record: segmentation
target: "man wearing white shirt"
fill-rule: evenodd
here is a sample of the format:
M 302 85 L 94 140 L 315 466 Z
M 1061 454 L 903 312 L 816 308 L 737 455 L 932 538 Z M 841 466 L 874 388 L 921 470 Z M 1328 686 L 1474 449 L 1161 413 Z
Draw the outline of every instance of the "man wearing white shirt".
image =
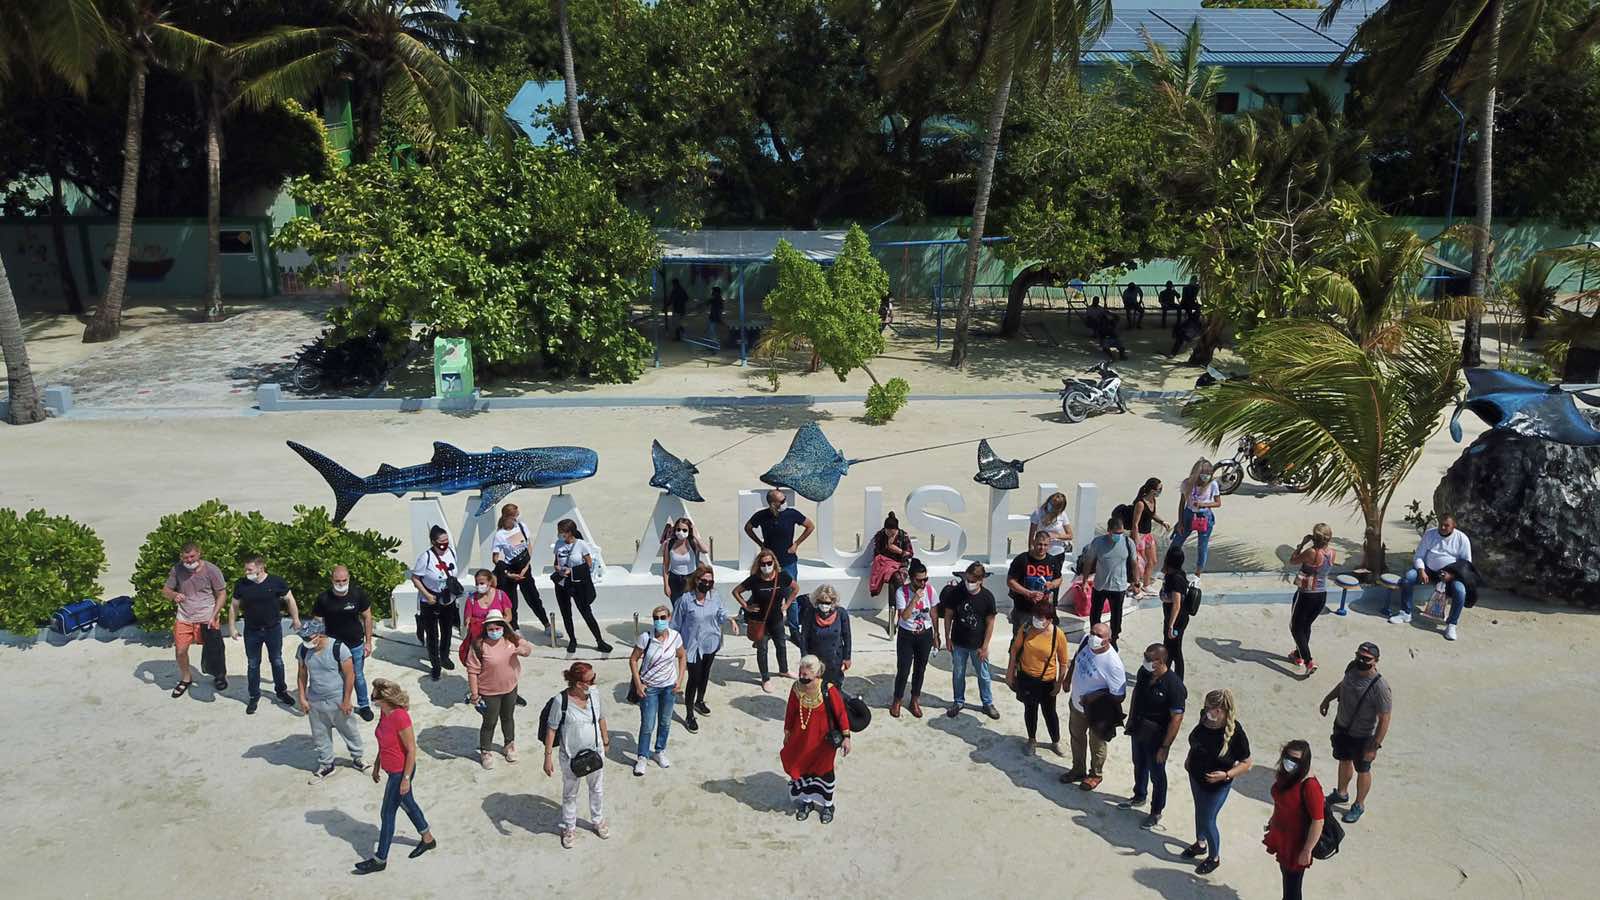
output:
M 1067 676 L 1070 681 L 1070 706 L 1068 727 L 1072 756 L 1071 769 L 1059 778 L 1064 783 L 1081 781 L 1080 788 L 1087 791 L 1095 789 L 1102 782 L 1102 773 L 1107 751 L 1107 741 L 1088 707 L 1108 697 L 1113 698 L 1119 706 L 1125 694 L 1127 678 L 1124 665 L 1111 643 L 1111 631 L 1108 623 L 1095 623 L 1080 644 L 1072 659 Z M 1089 757 L 1089 768 L 1084 768 L 1086 750 Z
M 1471 544 L 1468 536 L 1457 528 L 1453 516 L 1447 514 L 1441 517 L 1438 527 L 1428 530 L 1421 540 L 1411 567 L 1403 577 L 1400 587 L 1401 611 L 1388 617 L 1391 623 L 1402 624 L 1412 621 L 1411 594 L 1418 584 L 1443 583 L 1451 598 L 1451 609 L 1447 622 L 1445 636 L 1447 640 L 1455 640 L 1457 624 L 1466 599 L 1466 585 L 1445 569 L 1458 562 L 1472 562 Z

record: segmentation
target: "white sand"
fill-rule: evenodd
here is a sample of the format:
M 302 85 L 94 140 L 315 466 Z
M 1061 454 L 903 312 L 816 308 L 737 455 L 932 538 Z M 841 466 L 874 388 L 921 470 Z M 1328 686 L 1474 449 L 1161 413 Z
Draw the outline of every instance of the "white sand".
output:
M 1090 794 L 1056 783 L 1066 759 L 1021 755 L 1021 706 L 1000 686 L 1001 721 L 941 715 L 949 691 L 948 654 L 936 655 L 925 691 L 926 720 L 887 717 L 894 657 L 879 623 L 857 620 L 857 664 L 848 684 L 875 705 L 875 720 L 840 767 L 838 818 L 829 826 L 792 820 L 777 763 L 783 695 L 765 696 L 754 683 L 747 642 L 729 638 L 739 657 L 718 663 L 699 735 L 673 725 L 670 770 L 630 776 L 637 710 L 611 704 L 613 745 L 606 776 L 610 842 L 580 830 L 577 851 L 561 851 L 554 832 L 561 783 L 543 776 L 531 741 L 538 703 L 554 689 L 561 659 L 541 654 L 528 662 L 522 682 L 534 705 L 519 712 L 524 761 L 484 772 L 473 757 L 478 716 L 465 702 L 460 669 L 435 684 L 413 666 L 414 649 L 384 640 L 368 674 L 398 678 L 410 691 L 423 756 L 415 789 L 442 847 L 418 862 L 404 858 L 416 836 L 402 817 L 389 871 L 362 881 L 345 873 L 376 839 L 379 789 L 346 767 L 318 787 L 304 784 L 314 756 L 305 721 L 266 700 L 258 715 L 245 717 L 242 644 L 230 643 L 231 688 L 219 699 L 204 681 L 182 700 L 167 698 L 176 671 L 168 648 L 111 641 L 0 649 L 0 719 L 8 723 L 0 785 L 0 831 L 10 851 L 0 874 L 0 897 L 210 897 L 262 891 L 304 896 L 596 896 L 711 897 L 877 896 L 1270 897 L 1278 890 L 1278 869 L 1259 846 L 1270 766 L 1280 742 L 1301 735 L 1313 743 L 1315 773 L 1331 786 L 1334 769 L 1317 704 L 1359 639 L 1380 640 L 1397 707 L 1366 818 L 1349 829 L 1343 854 L 1310 870 L 1307 893 L 1319 897 L 1580 897 L 1589 870 L 1577 846 L 1598 824 L 1589 777 L 1596 733 L 1584 717 L 1596 688 L 1593 618 L 1549 609 L 1470 611 L 1459 643 L 1366 616 L 1320 619 L 1313 641 L 1325 666 L 1308 684 L 1283 674 L 1287 608 L 1238 605 L 1203 609 L 1188 655 L 1191 695 L 1224 685 L 1235 690 L 1260 768 L 1242 778 L 1222 814 L 1224 865 L 1201 880 L 1176 855 L 1193 836 L 1190 793 L 1175 757 L 1168 814 L 1154 834 L 1137 830 L 1138 814 L 1114 808 L 1132 779 L 1125 737 L 1113 744 L 1102 791 Z M 1128 618 L 1122 655 L 1131 664 L 1158 624 L 1148 608 Z M 606 698 L 620 698 L 625 664 L 620 658 L 599 666 Z

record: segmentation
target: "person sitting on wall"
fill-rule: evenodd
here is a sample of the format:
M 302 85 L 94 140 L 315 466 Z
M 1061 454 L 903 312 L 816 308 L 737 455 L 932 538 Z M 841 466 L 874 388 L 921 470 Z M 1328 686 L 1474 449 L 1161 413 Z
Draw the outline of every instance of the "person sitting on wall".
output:
M 1106 353 L 1108 360 L 1115 360 L 1113 349 L 1120 353 L 1122 360 L 1129 359 L 1128 353 L 1120 338 L 1118 320 L 1101 303 L 1100 298 L 1094 298 L 1085 313 L 1084 320 L 1092 336 L 1096 338 L 1102 351 Z

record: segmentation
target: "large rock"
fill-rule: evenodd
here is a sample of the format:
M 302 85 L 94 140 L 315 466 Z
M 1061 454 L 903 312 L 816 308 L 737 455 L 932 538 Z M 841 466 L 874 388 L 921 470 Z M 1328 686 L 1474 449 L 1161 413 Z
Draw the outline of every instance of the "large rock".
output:
M 1576 447 L 1495 429 L 1482 434 L 1450 468 L 1434 494 L 1434 509 L 1452 513 L 1471 540 L 1476 567 L 1493 585 L 1539 599 L 1600 605 L 1600 447 Z

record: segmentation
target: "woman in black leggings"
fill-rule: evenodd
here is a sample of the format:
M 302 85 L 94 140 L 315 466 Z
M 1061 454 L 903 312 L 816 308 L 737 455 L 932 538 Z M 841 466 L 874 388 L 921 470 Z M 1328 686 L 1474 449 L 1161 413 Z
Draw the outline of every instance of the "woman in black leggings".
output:
M 1162 585 L 1160 593 L 1163 615 L 1162 641 L 1167 650 L 1169 667 L 1178 674 L 1180 680 L 1184 678 L 1183 640 L 1190 618 L 1185 606 L 1185 599 L 1189 585 L 1188 579 L 1183 570 L 1185 554 L 1181 546 L 1173 546 L 1168 551 L 1164 560 Z
M 582 538 L 573 519 L 562 519 L 557 524 L 558 539 L 554 551 L 555 555 L 553 579 L 558 605 L 568 636 L 567 653 L 576 653 L 577 643 L 572 617 L 572 609 L 574 602 L 595 639 L 597 649 L 602 653 L 608 653 L 614 648 L 604 640 L 600 627 L 591 611 L 595 598 L 592 571 L 594 548 Z
M 1302 665 L 1307 676 L 1313 674 L 1317 668 L 1311 653 L 1309 642 L 1313 623 L 1325 608 L 1327 594 L 1326 579 L 1335 559 L 1335 550 L 1330 546 L 1332 535 L 1331 527 L 1325 523 L 1317 523 L 1310 534 L 1303 537 L 1290 561 L 1301 568 L 1296 578 L 1297 590 L 1292 603 L 1290 630 L 1295 647 L 1289 658 L 1291 663 Z
M 787 574 L 780 569 L 773 551 L 763 548 L 757 555 L 749 576 L 732 590 L 734 601 L 746 612 L 746 621 L 753 624 L 765 622 L 765 635 L 754 641 L 763 692 L 772 693 L 767 646 L 769 640 L 775 645 L 780 675 L 786 678 L 794 677 L 789 670 L 785 634 L 785 625 L 788 608 L 795 600 L 797 589 Z
M 519 632 L 517 607 L 519 593 L 547 632 L 550 627 L 550 621 L 535 581 L 531 566 L 531 539 L 526 527 L 520 522 L 518 505 L 509 503 L 503 506 L 492 542 L 492 556 L 497 587 L 506 594 L 511 603 L 511 629 Z
M 734 635 L 739 633 L 737 621 L 730 617 L 719 594 L 714 590 L 714 575 L 711 565 L 702 563 L 689 576 L 690 591 L 680 596 L 674 604 L 671 627 L 682 636 L 688 667 L 685 694 L 685 727 L 691 734 L 698 731 L 697 715 L 710 715 L 710 709 L 704 702 L 712 664 L 722 644 L 723 626 L 731 622 Z

